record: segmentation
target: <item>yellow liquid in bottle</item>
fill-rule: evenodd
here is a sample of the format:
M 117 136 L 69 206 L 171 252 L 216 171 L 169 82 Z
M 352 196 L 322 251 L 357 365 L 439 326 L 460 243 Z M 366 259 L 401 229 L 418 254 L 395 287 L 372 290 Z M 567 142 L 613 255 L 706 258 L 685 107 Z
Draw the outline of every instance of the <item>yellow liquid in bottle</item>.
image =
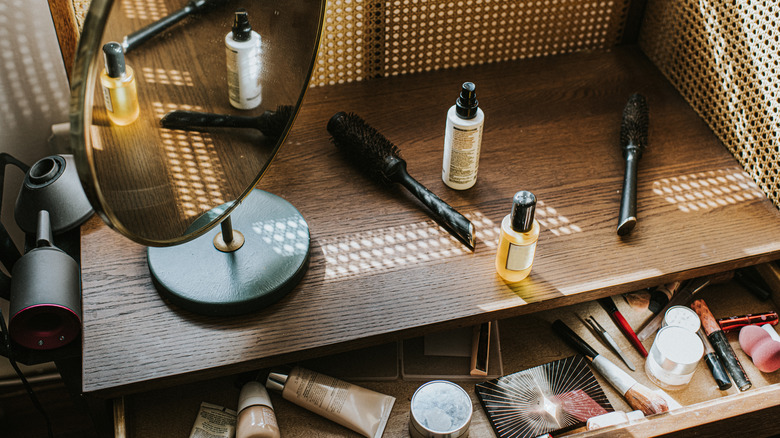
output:
M 535 253 L 536 244 L 540 233 L 540 226 L 535 219 L 531 230 L 525 233 L 521 233 L 514 231 L 511 227 L 511 219 L 509 214 L 502 220 L 499 242 L 496 259 L 496 271 L 504 280 L 511 283 L 520 281 L 526 278 L 530 273 Z
M 137 95 L 136 82 L 132 67 L 126 66 L 126 71 L 124 76 L 119 78 L 113 78 L 107 75 L 105 69 L 101 74 L 100 79 L 103 90 L 104 102 L 109 119 L 116 125 L 123 126 L 131 124 L 138 118 L 140 111 Z

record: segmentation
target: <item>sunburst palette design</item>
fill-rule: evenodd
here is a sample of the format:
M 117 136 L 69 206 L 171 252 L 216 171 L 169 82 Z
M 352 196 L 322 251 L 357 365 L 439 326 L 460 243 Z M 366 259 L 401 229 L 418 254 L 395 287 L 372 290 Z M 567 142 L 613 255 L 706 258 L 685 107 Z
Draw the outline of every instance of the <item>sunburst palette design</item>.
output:
M 587 364 L 583 356 L 576 355 L 485 382 L 476 385 L 476 392 L 498 437 L 503 438 L 513 438 L 536 437 L 546 433 L 568 429 L 584 424 L 588 419 L 614 410 Z

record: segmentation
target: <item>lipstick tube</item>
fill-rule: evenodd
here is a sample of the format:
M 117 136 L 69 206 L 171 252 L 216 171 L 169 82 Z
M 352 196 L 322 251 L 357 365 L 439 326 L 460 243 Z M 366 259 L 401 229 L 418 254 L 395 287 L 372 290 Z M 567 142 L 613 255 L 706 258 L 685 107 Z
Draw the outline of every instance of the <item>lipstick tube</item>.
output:
M 767 324 L 776 325 L 778 324 L 778 314 L 772 310 L 771 312 L 767 312 L 758 314 L 750 314 L 717 319 L 717 323 L 724 332 L 727 332 L 741 328 L 748 325 L 763 325 Z

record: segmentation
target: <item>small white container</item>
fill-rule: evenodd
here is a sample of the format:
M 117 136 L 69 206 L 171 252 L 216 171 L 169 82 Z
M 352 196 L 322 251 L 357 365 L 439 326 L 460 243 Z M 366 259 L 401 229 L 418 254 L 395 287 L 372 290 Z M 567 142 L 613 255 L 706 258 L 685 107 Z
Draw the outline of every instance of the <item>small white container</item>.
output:
M 694 333 L 698 331 L 701 326 L 701 322 L 699 317 L 694 310 L 686 306 L 672 306 L 664 313 L 663 326 L 675 326 L 684 328 Z
M 653 383 L 664 389 L 675 390 L 684 388 L 690 381 L 704 353 L 704 347 L 699 337 L 689 329 L 677 326 L 665 326 L 658 331 L 645 363 L 645 372 Z
M 464 438 L 468 437 L 473 408 L 471 399 L 464 389 L 458 385 L 444 380 L 435 380 L 424 384 L 417 389 L 411 399 L 409 431 L 412 438 Z

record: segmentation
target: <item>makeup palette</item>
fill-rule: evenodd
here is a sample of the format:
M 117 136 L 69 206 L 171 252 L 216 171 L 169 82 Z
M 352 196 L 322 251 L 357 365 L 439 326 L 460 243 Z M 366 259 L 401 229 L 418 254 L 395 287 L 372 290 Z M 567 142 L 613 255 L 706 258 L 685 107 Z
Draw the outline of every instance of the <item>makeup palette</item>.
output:
M 535 437 L 548 433 L 567 430 L 584 425 L 587 419 L 614 411 L 602 389 L 595 378 L 583 356 L 576 355 L 488 381 L 476 385 L 476 393 L 485 410 L 497 436 L 514 438 Z

